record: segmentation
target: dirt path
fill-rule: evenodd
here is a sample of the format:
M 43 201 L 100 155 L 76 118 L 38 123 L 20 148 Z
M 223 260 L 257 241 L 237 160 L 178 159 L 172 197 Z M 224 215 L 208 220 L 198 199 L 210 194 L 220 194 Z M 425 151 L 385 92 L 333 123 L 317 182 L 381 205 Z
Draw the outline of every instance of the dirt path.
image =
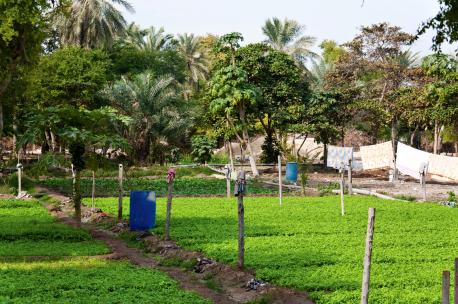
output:
M 140 249 L 128 247 L 125 242 L 117 238 L 116 233 L 98 228 L 95 224 L 82 224 L 82 228 L 88 230 L 95 239 L 103 241 L 111 248 L 112 253 L 102 256 L 107 259 L 125 259 L 138 266 L 153 268 L 166 273 L 172 278 L 176 280 L 184 290 L 195 292 L 204 298 L 208 299 L 215 303 L 228 304 L 244 303 L 263 299 L 272 304 L 313 304 L 306 293 L 278 287 L 267 284 L 258 284 L 252 273 L 237 270 L 227 265 L 221 264 L 207 259 L 200 253 L 183 250 L 173 242 L 166 242 L 154 235 L 145 237 L 143 241 L 151 254 L 146 254 Z M 76 221 L 65 212 L 54 206 L 47 204 L 46 208 L 63 223 L 77 227 Z M 199 262 L 194 267 L 194 271 L 187 270 L 183 267 L 165 266 L 160 264 L 160 259 L 170 259 L 185 262 Z M 68 198 L 56 193 L 48 193 L 52 198 L 61 202 L 69 202 Z M 255 288 L 247 288 L 247 282 L 254 282 Z

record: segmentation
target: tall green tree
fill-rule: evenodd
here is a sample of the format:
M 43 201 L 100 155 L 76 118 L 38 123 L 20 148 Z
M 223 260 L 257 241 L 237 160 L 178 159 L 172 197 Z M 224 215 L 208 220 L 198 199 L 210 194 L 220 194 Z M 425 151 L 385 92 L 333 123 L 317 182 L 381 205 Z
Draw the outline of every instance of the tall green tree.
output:
M 266 135 L 266 140 L 264 146 L 265 150 L 263 154 L 264 161 L 275 162 L 279 152 L 278 147 L 280 143 L 276 143 L 276 137 L 281 138 L 283 134 L 288 131 L 288 126 L 291 120 L 291 107 L 300 104 L 305 103 L 308 96 L 308 84 L 302 74 L 301 70 L 295 64 L 294 60 L 288 55 L 282 52 L 276 50 L 265 44 L 259 43 L 257 44 L 251 44 L 238 49 L 236 53 L 236 65 L 246 71 L 248 78 L 248 82 L 259 90 L 259 96 L 255 109 L 252 113 L 262 125 Z
M 4 130 L 4 111 L 5 95 L 10 85 L 18 74 L 21 67 L 28 65 L 33 64 L 41 50 L 41 44 L 45 38 L 46 30 L 48 26 L 49 17 L 53 9 L 58 10 L 61 4 L 59 1 L 45 0 L 20 0 L 16 1 L 0 0 L 0 160 L 2 153 L 2 141 Z
M 132 118 L 131 124 L 126 128 L 121 129 L 121 133 L 131 146 L 134 160 L 144 164 L 150 159 L 154 161 L 159 160 L 150 155 L 150 150 L 165 140 L 168 144 L 173 144 L 174 140 L 181 138 L 191 126 L 191 120 L 184 103 L 180 98 L 180 93 L 173 78 L 169 76 L 156 77 L 148 72 L 134 76 L 132 80 L 124 78 L 105 88 L 102 95 L 123 114 Z
M 424 34 L 431 29 L 436 31 L 436 33 L 432 40 L 432 47 L 435 51 L 439 51 L 441 49 L 441 45 L 446 42 L 453 43 L 458 41 L 458 0 L 438 0 L 440 7 L 439 12 L 433 17 L 429 19 L 422 23 L 417 32 L 416 39 L 420 36 Z
M 318 57 L 311 49 L 316 41 L 315 37 L 304 35 L 302 34 L 305 30 L 305 26 L 301 25 L 297 21 L 285 18 L 282 22 L 278 17 L 274 17 L 271 19 L 267 19 L 264 26 L 262 28 L 263 33 L 267 38 L 265 42 L 272 46 L 274 49 L 285 52 L 293 57 L 299 65 L 305 68 L 305 63 L 310 59 Z
M 204 52 L 203 52 L 201 47 L 199 38 L 191 34 L 184 33 L 186 34 L 178 35 L 177 44 L 177 50 L 183 57 L 185 59 L 188 72 L 188 83 L 197 90 L 199 90 L 199 80 L 203 79 L 204 81 L 207 77 L 209 72 L 208 67 L 208 62 Z
M 120 10 L 115 7 L 115 4 L 120 5 L 129 12 L 134 12 L 132 5 L 128 2 L 124 0 L 73 0 L 67 12 L 58 16 L 56 22 L 61 38 L 61 43 L 65 45 L 75 45 L 80 47 L 92 49 L 102 47 L 111 47 L 117 38 L 126 34 L 126 22 Z

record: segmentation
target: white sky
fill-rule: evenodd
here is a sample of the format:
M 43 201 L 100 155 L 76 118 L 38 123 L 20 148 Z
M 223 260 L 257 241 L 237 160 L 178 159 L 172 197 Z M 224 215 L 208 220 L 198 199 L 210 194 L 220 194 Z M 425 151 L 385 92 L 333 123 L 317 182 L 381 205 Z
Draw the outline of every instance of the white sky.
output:
M 317 37 L 318 43 L 325 39 L 335 40 L 339 43 L 350 41 L 356 34 L 360 26 L 387 21 L 391 24 L 401 26 L 404 31 L 414 33 L 421 22 L 433 16 L 438 12 L 439 6 L 437 0 L 365 0 L 363 7 L 362 0 L 192 0 L 168 0 L 164 1 L 154 0 L 129 0 L 137 12 L 133 14 L 125 13 L 126 19 L 130 22 L 134 21 L 142 27 L 157 26 L 163 26 L 168 33 L 174 34 L 187 32 L 202 35 L 209 33 L 219 35 L 234 31 L 241 32 L 245 38 L 245 43 L 258 42 L 264 40 L 261 28 L 267 18 L 276 17 L 294 19 L 306 26 L 305 34 Z M 423 55 L 430 53 L 432 33 L 428 33 L 412 46 L 412 50 Z M 447 52 L 451 52 L 457 48 L 447 45 L 442 48 Z

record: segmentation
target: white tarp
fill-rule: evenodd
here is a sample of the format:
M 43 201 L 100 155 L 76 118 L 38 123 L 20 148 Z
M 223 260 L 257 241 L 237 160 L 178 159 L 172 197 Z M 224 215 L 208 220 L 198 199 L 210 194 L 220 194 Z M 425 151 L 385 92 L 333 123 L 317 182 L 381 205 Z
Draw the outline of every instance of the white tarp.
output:
M 430 154 L 429 164 L 428 169 L 428 173 L 436 175 L 458 181 L 458 157 L 453 157 L 441 155 Z
M 397 146 L 397 150 L 396 167 L 402 174 L 410 176 L 420 180 L 420 172 L 423 167 L 427 165 L 430 157 L 430 153 L 416 149 L 402 143 L 398 142 Z
M 393 158 L 392 145 L 391 141 L 373 145 L 365 146 L 360 146 L 360 153 L 362 164 L 363 170 L 377 169 L 382 168 L 391 167 L 393 163 Z

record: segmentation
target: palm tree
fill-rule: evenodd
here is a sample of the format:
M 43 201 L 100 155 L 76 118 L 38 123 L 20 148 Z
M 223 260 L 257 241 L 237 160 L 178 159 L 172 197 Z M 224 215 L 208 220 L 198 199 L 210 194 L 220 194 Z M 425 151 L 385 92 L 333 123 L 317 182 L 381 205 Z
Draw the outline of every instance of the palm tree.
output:
M 135 159 L 143 163 L 148 159 L 151 149 L 162 143 L 169 143 L 181 136 L 186 130 L 189 125 L 189 118 L 179 97 L 179 93 L 176 88 L 174 78 L 169 76 L 164 76 L 156 78 L 150 73 L 144 73 L 136 76 L 131 80 L 124 78 L 107 87 L 102 91 L 102 95 L 107 99 L 123 114 L 130 117 L 132 121 L 130 125 L 121 131 L 133 149 L 133 154 Z
M 144 49 L 147 50 L 152 51 L 165 49 L 171 45 L 173 39 L 173 35 L 169 34 L 166 34 L 164 29 L 165 28 L 161 27 L 157 29 L 153 26 L 152 26 L 147 30 L 146 40 L 144 45 Z
M 189 84 L 199 90 L 198 83 L 200 79 L 206 79 L 208 75 L 208 61 L 204 53 L 201 49 L 199 38 L 191 34 L 186 33 L 182 35 L 178 35 L 177 49 L 185 59 L 189 75 Z
M 305 29 L 305 26 L 301 25 L 296 21 L 285 18 L 283 21 L 275 17 L 274 18 L 266 20 L 265 24 L 262 28 L 263 33 L 267 38 L 265 42 L 272 46 L 273 48 L 291 55 L 300 66 L 305 67 L 305 63 L 310 59 L 316 58 L 319 56 L 310 49 L 316 41 L 316 38 L 311 36 L 302 35 Z
M 156 51 L 161 50 L 167 48 L 172 44 L 173 40 L 173 35 L 169 34 L 166 34 L 163 26 L 157 29 L 153 26 L 147 29 L 141 29 L 136 23 L 132 23 L 127 26 L 126 30 L 126 34 L 123 38 L 123 42 L 131 45 L 139 49 L 147 51 Z
M 323 89 L 325 84 L 327 74 L 331 72 L 332 72 L 334 68 L 334 64 L 330 63 L 326 63 L 321 57 L 319 61 L 313 60 L 312 61 L 312 66 L 309 72 L 309 74 L 312 86 L 313 87 L 317 89 Z
M 75 45 L 86 48 L 111 47 L 116 38 L 125 34 L 126 22 L 122 14 L 113 4 L 122 5 L 128 12 L 133 12 L 134 10 L 130 3 L 125 0 L 73 0 L 69 10 L 68 14 L 59 15 L 56 20 L 60 33 L 62 45 Z

